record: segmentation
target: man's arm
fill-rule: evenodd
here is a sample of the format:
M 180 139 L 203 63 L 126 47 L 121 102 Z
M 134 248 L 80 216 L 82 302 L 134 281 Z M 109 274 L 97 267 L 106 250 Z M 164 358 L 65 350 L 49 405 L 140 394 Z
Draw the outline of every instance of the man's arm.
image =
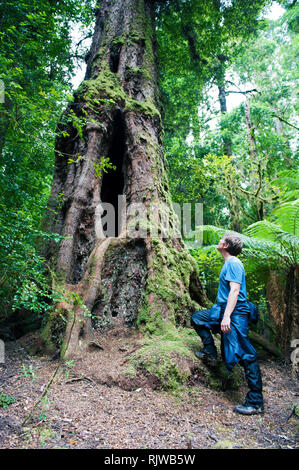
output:
M 239 283 L 235 282 L 230 282 L 230 292 L 229 294 L 227 303 L 222 322 L 221 323 L 221 330 L 223 333 L 227 333 L 231 330 L 230 327 L 230 317 L 235 307 L 239 293 L 241 285 Z

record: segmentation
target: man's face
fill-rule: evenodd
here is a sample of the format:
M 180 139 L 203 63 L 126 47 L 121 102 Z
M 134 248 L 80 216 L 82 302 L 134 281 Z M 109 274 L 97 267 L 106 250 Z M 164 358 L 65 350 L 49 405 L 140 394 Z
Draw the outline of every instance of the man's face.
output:
M 218 251 L 223 251 L 227 249 L 228 247 L 228 245 L 224 238 L 222 238 L 219 242 L 217 247 Z

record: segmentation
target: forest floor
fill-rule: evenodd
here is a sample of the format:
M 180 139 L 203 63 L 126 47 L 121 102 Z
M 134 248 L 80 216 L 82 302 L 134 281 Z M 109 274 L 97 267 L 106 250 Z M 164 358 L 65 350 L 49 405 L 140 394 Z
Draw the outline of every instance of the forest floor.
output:
M 15 399 L 7 408 L 0 407 L 0 448 L 19 449 L 60 449 L 64 448 L 83 449 L 148 449 L 271 448 L 295 449 L 298 431 L 298 419 L 295 414 L 290 415 L 299 395 L 295 380 L 286 365 L 269 357 L 264 357 L 260 362 L 263 378 L 265 406 L 265 414 L 245 417 L 233 412 L 233 406 L 242 402 L 247 391 L 245 380 L 237 391 L 212 390 L 195 375 L 189 386 L 175 393 L 156 389 L 146 378 L 135 383 L 118 382 L 118 370 L 126 364 L 135 343 L 129 335 L 115 336 L 110 333 L 100 341 L 104 349 L 95 349 L 79 360 L 66 363 L 59 368 L 51 386 L 26 423 L 22 424 L 43 392 L 60 361 L 43 356 L 29 355 L 34 335 L 29 335 L 14 342 L 6 343 L 5 364 L 0 366 L 0 392 Z

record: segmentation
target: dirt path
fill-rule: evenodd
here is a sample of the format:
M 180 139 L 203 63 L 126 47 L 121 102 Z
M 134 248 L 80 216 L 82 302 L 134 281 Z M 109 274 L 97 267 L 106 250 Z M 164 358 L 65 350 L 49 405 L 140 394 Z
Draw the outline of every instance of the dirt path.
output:
M 268 359 L 260 362 L 264 383 L 265 415 L 242 417 L 232 411 L 235 404 L 241 402 L 246 393 L 245 382 L 238 392 L 222 392 L 209 389 L 200 380 L 178 395 L 151 389 L 146 382 L 130 390 L 125 390 L 115 384 L 117 364 L 125 364 L 130 342 L 123 339 L 121 344 L 115 339 L 112 343 L 109 337 L 110 347 L 94 351 L 88 360 L 72 363 L 60 370 L 51 389 L 34 414 L 34 420 L 25 426 L 21 425 L 57 366 L 58 362 L 28 354 L 26 341 L 6 344 L 6 364 L 0 368 L 0 391 L 15 398 L 15 402 L 5 409 L 0 407 L 0 448 L 28 448 L 153 449 L 223 448 L 296 448 L 296 428 L 298 430 L 298 419 L 294 415 L 288 420 L 293 404 L 298 402 L 298 390 L 289 372 L 283 365 Z

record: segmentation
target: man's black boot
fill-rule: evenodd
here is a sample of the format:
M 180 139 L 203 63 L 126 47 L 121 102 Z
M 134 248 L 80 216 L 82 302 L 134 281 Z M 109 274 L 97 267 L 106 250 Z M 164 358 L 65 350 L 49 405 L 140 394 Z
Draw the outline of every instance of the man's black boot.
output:
M 245 371 L 245 376 L 248 384 L 249 390 L 246 397 L 244 405 L 239 405 L 234 408 L 235 412 L 246 415 L 258 414 L 262 414 L 264 411 L 264 404 L 262 392 L 262 379 L 260 370 L 259 365 L 257 361 L 249 362 L 245 360 L 241 363 Z
M 230 389 L 231 389 L 233 381 L 232 374 L 231 372 L 227 372 L 226 375 L 222 381 L 221 391 L 226 391 Z
M 209 354 L 204 352 L 205 351 L 199 351 L 195 352 L 196 357 L 203 360 L 206 364 L 213 366 L 219 365 L 218 364 L 218 362 L 217 355 L 213 354 Z
M 246 415 L 263 414 L 264 412 L 264 408 L 263 406 L 257 407 L 255 407 L 249 404 L 244 403 L 243 405 L 239 405 L 234 408 L 234 411 L 240 414 Z
M 197 324 L 192 323 L 198 335 L 200 336 L 203 343 L 203 351 L 198 351 L 194 354 L 200 359 L 201 359 L 209 365 L 214 366 L 218 365 L 217 354 L 217 350 L 215 346 L 213 338 L 210 331 L 206 327 L 197 325 Z

